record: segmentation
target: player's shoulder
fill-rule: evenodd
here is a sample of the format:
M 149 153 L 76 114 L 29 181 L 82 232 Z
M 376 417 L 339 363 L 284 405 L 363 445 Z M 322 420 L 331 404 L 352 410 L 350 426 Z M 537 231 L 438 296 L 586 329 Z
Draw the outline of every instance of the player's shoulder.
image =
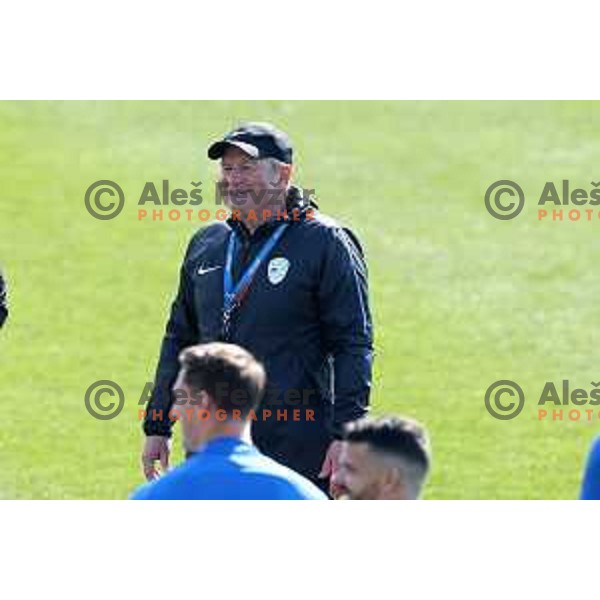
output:
M 598 436 L 592 441 L 589 453 L 590 457 L 592 457 L 599 465 L 600 463 L 600 436 Z
M 140 486 L 131 494 L 130 499 L 135 500 L 158 500 L 162 499 L 173 498 L 173 493 L 176 488 L 176 482 L 179 477 L 178 471 L 182 468 L 179 466 L 172 471 L 151 482 L 146 483 Z
M 310 481 L 295 471 L 285 466 L 266 456 L 261 454 L 259 459 L 263 462 L 264 472 L 268 474 L 274 486 L 277 490 L 275 494 L 282 499 L 317 500 L 327 500 L 325 494 Z
M 142 485 L 129 497 L 133 500 L 194 499 L 241 499 L 322 500 L 327 498 L 317 487 L 297 473 L 258 452 L 253 452 L 234 460 L 200 455 L 187 460 L 156 481 Z
M 186 460 L 155 481 L 144 484 L 134 491 L 130 498 L 136 500 L 149 500 L 172 499 L 192 497 L 196 497 L 198 490 L 194 488 L 202 488 L 201 481 L 206 467 L 210 467 L 210 458 L 203 461 Z
M 287 480 L 288 490 L 287 497 L 288 499 L 309 500 L 327 500 L 327 496 L 310 481 L 299 475 L 295 474 L 295 478 Z

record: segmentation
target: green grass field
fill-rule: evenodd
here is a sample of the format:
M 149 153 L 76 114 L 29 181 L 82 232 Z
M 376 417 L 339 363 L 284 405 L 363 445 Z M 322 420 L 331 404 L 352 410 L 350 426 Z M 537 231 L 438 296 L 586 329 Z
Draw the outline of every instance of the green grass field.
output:
M 205 154 L 208 143 L 241 119 L 270 120 L 289 132 L 296 146 L 298 184 L 316 190 L 322 210 L 355 228 L 368 254 L 377 354 L 372 404 L 375 413 L 406 413 L 426 423 L 431 434 L 435 465 L 424 497 L 438 499 L 531 498 L 576 498 L 582 465 L 589 442 L 600 428 L 600 419 L 589 422 L 538 422 L 536 403 L 545 381 L 568 379 L 586 389 L 600 378 L 600 351 L 594 330 L 600 321 L 600 281 L 595 272 L 600 249 L 600 222 L 538 222 L 536 201 L 547 180 L 587 189 L 600 178 L 600 104 L 587 102 L 285 102 L 0 102 L 0 259 L 10 282 L 11 317 L 0 334 L 0 498 L 124 498 L 141 480 L 139 457 L 142 442 L 137 403 L 145 381 L 151 380 L 183 250 L 198 222 L 138 222 L 136 201 L 146 181 L 170 180 L 174 186 L 190 189 L 190 181 L 201 179 L 209 191 L 216 170 Z M 489 384 L 502 378 L 518 381 L 528 397 L 522 413 L 515 420 L 499 421 L 488 415 L 482 398 Z M 522 214 L 512 221 L 499 221 L 489 215 L 482 202 L 486 188 L 500 178 L 518 181 L 528 198 Z M 102 222 L 89 216 L 82 201 L 88 185 L 103 178 L 118 182 L 129 201 L 116 219 Z M 117 381 L 126 393 L 125 409 L 115 420 L 93 420 L 83 405 L 87 386 L 102 378 Z

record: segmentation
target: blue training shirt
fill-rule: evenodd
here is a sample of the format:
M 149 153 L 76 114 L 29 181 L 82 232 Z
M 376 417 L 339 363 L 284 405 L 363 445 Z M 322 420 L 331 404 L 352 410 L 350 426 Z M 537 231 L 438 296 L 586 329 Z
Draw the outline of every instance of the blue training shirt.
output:
M 183 463 L 157 480 L 140 486 L 130 497 L 135 500 L 190 500 L 194 499 L 203 500 L 326 500 L 326 496 L 312 483 L 297 473 L 262 454 L 253 446 L 239 439 L 230 437 L 221 437 L 210 441 L 197 453 L 192 455 Z
M 580 497 L 583 500 L 600 500 L 600 437 L 597 437 L 594 441 L 588 457 L 583 479 Z

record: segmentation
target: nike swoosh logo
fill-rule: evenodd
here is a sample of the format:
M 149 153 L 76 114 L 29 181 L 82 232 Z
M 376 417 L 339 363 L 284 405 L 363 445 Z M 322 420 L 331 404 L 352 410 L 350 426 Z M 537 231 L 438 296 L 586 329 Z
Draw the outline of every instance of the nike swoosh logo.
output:
M 222 268 L 221 266 L 217 266 L 205 268 L 202 264 L 198 269 L 197 273 L 199 274 L 197 275 L 202 275 Z

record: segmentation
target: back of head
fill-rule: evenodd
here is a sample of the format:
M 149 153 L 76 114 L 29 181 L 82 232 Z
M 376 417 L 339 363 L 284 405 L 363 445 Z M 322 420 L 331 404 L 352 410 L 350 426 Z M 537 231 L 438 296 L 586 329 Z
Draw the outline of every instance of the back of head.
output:
M 232 417 L 234 409 L 244 417 L 259 406 L 264 391 L 266 379 L 264 368 L 249 352 L 236 345 L 218 342 L 188 347 L 180 355 L 183 379 L 194 395 L 202 391 L 206 392 L 218 408 Z

